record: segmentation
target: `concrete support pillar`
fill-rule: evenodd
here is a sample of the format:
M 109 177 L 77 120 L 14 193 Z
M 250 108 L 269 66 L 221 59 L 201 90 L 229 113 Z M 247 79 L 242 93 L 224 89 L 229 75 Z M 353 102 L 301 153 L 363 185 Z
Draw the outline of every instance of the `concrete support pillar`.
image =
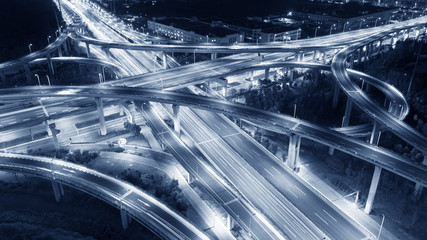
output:
M 423 186 L 421 184 L 417 183 L 416 182 L 415 187 L 413 194 L 413 197 L 414 201 L 418 201 L 421 197 L 423 189 Z M 427 165 L 427 153 L 423 153 L 424 158 L 422 163 L 423 165 Z
M 290 68 L 290 74 L 289 72 L 290 76 L 289 74 L 290 81 L 293 81 L 294 77 L 294 72 L 293 68 Z
M 62 184 L 58 183 L 59 188 L 61 196 L 64 196 L 64 189 Z
M 300 62 L 304 60 L 304 52 L 299 52 L 298 61 Z
M 60 184 L 54 181 L 51 181 L 52 185 L 55 198 L 56 202 L 59 202 L 61 197 L 61 193 L 59 185 Z
M 374 124 L 372 132 L 371 131 L 370 143 L 377 146 L 380 138 L 381 132 L 380 130 L 379 132 L 379 127 L 380 127 L 378 123 L 375 120 Z
M 418 201 L 421 197 L 423 190 L 423 186 L 421 184 L 417 183 L 416 182 L 414 189 L 413 195 L 413 199 L 414 201 Z
M 95 100 L 97 107 L 98 114 L 99 120 L 100 134 L 102 135 L 106 135 L 107 133 L 106 125 L 105 124 L 105 119 L 104 115 L 102 99 L 98 97 L 96 97 Z
M 58 56 L 61 57 L 63 56 L 62 48 L 61 44 L 58 48 Z
M 109 48 L 102 48 L 102 49 L 107 57 L 107 58 L 111 60 L 112 58 L 112 56 Z
M 211 53 L 211 60 L 213 60 L 217 59 L 217 53 Z
M 323 51 L 322 54 L 322 64 L 326 64 L 326 51 Z
M 124 209 L 120 209 L 121 220 L 123 229 L 127 229 L 128 227 L 128 216 L 125 210 Z
M 227 88 L 228 82 L 229 81 L 225 80 L 223 81 L 222 82 L 222 93 L 223 97 L 226 97 L 227 95 L 227 90 L 228 90 Z
M 0 71 L 0 78 L 3 85 L 6 83 L 6 76 L 4 72 L 2 71 Z
M 334 110 L 337 106 L 339 98 L 340 91 L 340 87 L 339 87 L 338 83 L 335 83 L 334 90 L 333 100 L 332 104 L 332 108 L 334 108 Z
M 27 80 L 30 85 L 32 81 L 32 73 L 30 69 L 29 65 L 24 63 L 23 66 L 25 71 L 26 77 Z
M 48 65 L 48 69 L 49 75 L 53 77 L 55 74 L 54 67 L 51 57 L 50 53 L 49 52 L 46 56 Z
M 295 52 L 294 55 L 294 61 L 297 62 L 299 61 L 299 52 Z
M 335 148 L 331 147 L 329 147 L 328 152 L 328 153 L 331 157 L 334 153 Z
M 267 79 L 268 81 L 269 77 L 269 73 L 270 69 L 268 68 L 266 68 L 265 71 L 265 79 Z
M 350 56 L 349 63 L 349 67 L 352 68 L 353 68 L 354 60 L 354 55 L 357 53 L 353 52 Z
M 300 148 L 301 137 L 298 135 L 292 134 L 290 137 L 289 141 L 288 154 L 287 161 L 287 165 L 290 169 L 294 170 L 297 168 L 298 164 Z
M 382 168 L 377 166 L 375 166 L 375 168 L 371 183 L 370 189 L 369 190 L 369 194 L 366 203 L 364 211 L 367 215 L 368 214 L 370 213 L 372 209 L 373 203 L 376 193 L 379 181 Z
M 255 72 L 253 69 L 250 73 L 250 80 L 253 81 L 255 73 Z
M 134 116 L 130 110 L 122 103 L 120 103 L 119 106 L 120 116 L 124 116 L 122 115 L 126 114 L 127 119 L 129 122 L 129 123 L 133 124 L 134 122 Z
M 313 53 L 313 57 L 312 61 L 315 62 L 316 62 L 317 58 L 316 54 L 317 56 L 317 50 L 314 50 Z
M 89 43 L 86 42 L 85 44 L 86 46 L 87 57 L 90 58 L 90 47 Z
M 55 123 L 52 123 L 48 125 L 50 130 L 51 130 L 52 139 L 54 144 L 55 149 L 58 150 L 59 150 L 59 145 L 58 140 L 56 135 L 56 131 L 55 127 L 56 127 Z
M 52 136 L 52 132 L 49 126 L 49 122 L 47 120 L 42 123 L 45 125 L 47 134 L 49 135 L 47 136 Z
M 180 117 L 179 113 L 180 109 L 179 105 L 177 105 L 173 104 L 172 107 L 173 111 L 174 123 L 174 130 L 179 136 L 180 134 Z
M 162 52 L 162 59 L 163 65 L 163 69 L 167 69 L 168 68 L 167 59 L 167 54 L 164 52 Z
M 381 51 L 382 43 L 384 41 L 381 39 L 380 38 L 377 52 L 378 55 Z
M 65 54 L 68 56 L 69 56 L 72 48 L 71 46 L 74 45 L 71 43 L 73 43 L 71 39 L 67 39 L 65 42 L 64 46 L 65 50 Z
M 365 46 L 364 57 L 363 61 L 366 62 L 367 60 L 368 52 L 369 48 L 369 44 Z
M 347 97 L 346 107 L 345 112 L 342 123 L 342 127 L 347 127 L 349 124 L 350 119 L 351 115 L 352 107 L 353 103 L 351 99 L 349 98 L 351 97 Z
M 234 220 L 228 213 L 227 215 L 227 229 L 230 230 L 234 227 Z
M 358 64 L 360 64 L 361 63 L 363 50 L 364 49 L 360 48 L 358 50 Z
M 320 70 L 318 69 L 314 69 L 314 74 L 313 79 L 314 77 L 313 81 L 314 79 L 314 85 L 316 86 L 318 85 L 318 81 L 320 73 Z
M 188 171 L 186 175 L 187 175 L 187 183 L 189 184 L 193 183 L 193 177 L 192 176 Z
M 373 43 L 371 43 L 367 46 L 371 46 L 369 48 L 368 54 L 370 56 L 368 56 L 370 60 L 372 58 L 372 54 L 373 54 L 374 47 Z

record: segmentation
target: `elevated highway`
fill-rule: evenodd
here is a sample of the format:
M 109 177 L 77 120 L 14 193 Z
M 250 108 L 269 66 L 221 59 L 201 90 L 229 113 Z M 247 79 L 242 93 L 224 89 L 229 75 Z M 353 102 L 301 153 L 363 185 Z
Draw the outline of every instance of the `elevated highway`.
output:
M 5 170 L 19 172 L 44 178 L 52 181 L 55 191 L 55 184 L 64 184 L 87 193 L 117 208 L 121 211 L 122 221 L 127 221 L 127 215 L 129 215 L 138 222 L 150 228 L 155 234 L 164 239 L 184 239 L 188 240 L 197 239 L 209 239 L 208 237 L 186 220 L 152 197 L 139 190 L 132 185 L 106 175 L 85 167 L 56 159 L 16 154 L 4 153 L 0 153 L 0 169 Z
M 278 114 L 223 100 L 210 98 L 194 95 L 178 93 L 152 89 L 144 89 L 120 87 L 64 87 L 29 87 L 0 90 L 0 100 L 6 100 L 39 97 L 85 97 L 118 98 L 130 100 L 149 101 L 171 104 L 183 105 L 204 110 L 212 111 L 235 117 L 249 120 L 261 127 L 275 132 L 288 134 L 292 133 L 338 149 L 349 154 L 384 168 L 401 176 L 417 183 L 427 186 L 427 167 L 410 162 L 409 160 L 386 149 L 372 145 L 362 141 L 350 138 L 340 133 L 317 126 L 309 122 L 282 114 Z

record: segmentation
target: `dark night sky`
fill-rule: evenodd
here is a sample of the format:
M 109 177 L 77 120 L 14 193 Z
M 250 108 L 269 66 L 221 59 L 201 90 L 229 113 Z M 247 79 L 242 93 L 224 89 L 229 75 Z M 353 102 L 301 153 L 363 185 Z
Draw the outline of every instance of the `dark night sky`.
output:
M 305 0 L 226 0 L 192 0 L 188 1 L 172 0 L 160 1 L 158 0 L 156 6 L 151 6 L 151 1 L 144 4 L 143 1 L 141 3 L 134 6 L 130 9 L 130 12 L 136 13 L 140 11 L 151 16 L 182 16 L 189 17 L 193 16 L 200 17 L 217 17 L 238 18 L 248 16 L 262 16 L 274 13 L 283 13 L 283 12 L 293 8 L 297 3 L 299 4 Z

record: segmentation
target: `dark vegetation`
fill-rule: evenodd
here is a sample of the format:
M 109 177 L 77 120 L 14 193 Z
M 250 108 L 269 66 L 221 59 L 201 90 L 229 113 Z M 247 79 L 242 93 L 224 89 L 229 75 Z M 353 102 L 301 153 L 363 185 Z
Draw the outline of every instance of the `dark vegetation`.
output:
M 279 77 L 274 77 L 275 80 L 259 80 L 260 87 L 244 92 L 237 93 L 237 95 L 244 95 L 247 105 L 274 112 L 278 112 L 290 115 L 294 114 L 296 104 L 296 116 L 303 119 L 328 126 L 328 127 L 336 123 L 340 123 L 341 116 L 337 114 L 330 114 L 332 111 L 331 106 L 333 83 L 332 76 L 328 73 L 324 74 L 320 74 L 317 85 L 314 80 L 314 74 L 311 69 L 304 73 L 296 71 L 294 73 L 294 80 L 290 82 L 289 74 Z
M 62 24 L 62 19 L 57 9 L 53 5 L 53 1 L 39 0 L 15 0 L 11 1 L 2 1 L 0 4 L 0 62 L 3 62 L 19 58 L 29 53 L 29 49 L 28 44 L 33 43 L 32 50 L 35 51 L 41 49 L 47 45 L 47 40 L 48 36 L 52 36 L 51 41 L 55 40 L 55 32 L 58 28 L 55 15 L 59 17 L 58 21 Z
M 421 41 L 407 40 L 406 41 L 397 43 L 396 48 L 380 55 L 367 62 L 360 64 L 358 69 L 385 81 L 394 86 L 404 94 L 410 106 L 410 110 L 409 115 L 403 120 L 427 137 L 427 47 L 426 40 Z M 379 143 L 380 145 L 391 149 L 417 162 L 422 161 L 422 154 L 417 150 L 395 135 L 388 131 L 383 133 Z M 377 99 L 377 104 L 382 104 L 385 99 L 377 96 L 384 96 L 377 91 L 373 90 L 369 94 L 373 99 Z M 419 51 L 420 55 L 419 60 L 415 68 L 415 63 Z M 408 91 L 412 75 L 413 77 L 412 85 L 409 92 Z
M 134 134 L 135 137 L 140 135 L 141 127 L 136 124 L 132 124 L 127 121 L 124 124 L 124 128 L 130 132 Z
M 35 134 L 22 137 L 18 138 L 8 141 L 0 142 L 0 147 L 5 148 L 18 145 L 18 144 L 25 143 L 36 140 L 44 138 L 48 136 L 47 132 L 40 132 L 42 133 L 37 133 Z
M 412 198 L 415 184 L 395 174 L 383 169 L 381 173 L 380 180 L 375 199 L 372 215 L 380 216 L 384 214 L 389 222 L 394 223 L 417 239 L 426 239 L 427 233 L 425 226 L 427 219 L 427 195 L 424 191 L 419 201 Z M 318 160 L 323 161 L 321 162 L 333 171 L 323 176 L 340 192 L 344 195 L 352 193 L 360 190 L 359 201 L 360 206 L 364 206 L 367 199 L 374 169 L 373 165 L 350 155 L 337 151 L 331 157 L 327 153 L 327 147 L 320 144 L 305 139 L 302 143 L 312 149 L 311 154 Z
M 120 177 L 124 180 L 144 190 L 153 195 L 162 202 L 184 215 L 186 214 L 187 209 L 189 205 L 188 201 L 185 197 L 178 185 L 178 181 L 174 179 L 171 179 L 166 175 L 162 173 L 154 173 L 142 172 L 138 170 L 132 169 L 127 169 L 121 173 Z
M 29 150 L 28 154 L 54 158 L 60 159 L 69 162 L 82 165 L 87 165 L 94 159 L 98 156 L 98 152 L 86 151 L 88 150 L 82 151 L 79 150 L 71 151 L 65 149 L 53 150 L 49 152 L 47 151 L 42 151 L 41 149 L 35 151 Z
M 107 240 L 144 239 L 158 239 L 156 236 L 143 226 L 137 223 L 131 223 L 126 230 L 122 230 L 119 210 L 83 192 L 64 186 L 65 195 L 61 199 L 59 203 L 55 202 L 52 189 L 50 182 L 42 180 L 38 178 L 16 176 L 17 181 L 0 181 L 0 230 L 0 240 L 15 240 L 36 239 L 63 240 L 80 239 L 84 240 L 103 239 Z

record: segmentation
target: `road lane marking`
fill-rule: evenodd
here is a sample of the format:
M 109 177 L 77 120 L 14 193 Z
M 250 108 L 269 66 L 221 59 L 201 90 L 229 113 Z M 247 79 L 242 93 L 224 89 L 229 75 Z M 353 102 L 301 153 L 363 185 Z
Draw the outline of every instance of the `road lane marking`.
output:
M 131 189 L 129 190 L 124 194 L 120 197 L 120 200 L 124 199 L 126 197 L 134 191 Z
M 32 120 L 29 118 L 27 118 L 22 120 L 25 122 L 26 121 Z
M 314 214 L 325 223 L 328 225 L 329 225 L 327 222 L 316 213 Z
M 270 175 L 274 177 L 274 175 L 269 171 L 265 168 L 264 168 L 266 172 L 270 174 Z
M 70 169 L 63 168 L 63 170 L 73 173 L 73 174 L 76 173 L 74 170 L 70 170 Z
M 238 198 L 235 198 L 225 203 L 224 204 L 224 205 L 228 205 L 237 201 L 238 201 Z
M 145 206 L 149 207 L 151 206 L 147 203 L 138 198 L 137 200 L 145 205 Z
M 306 194 L 298 187 L 294 185 L 294 187 L 298 190 L 303 194 L 306 196 Z
M 336 222 L 338 221 L 333 217 L 331 216 L 333 215 L 331 215 L 326 211 L 323 209 L 322 209 L 324 212 Z
M 294 131 L 295 131 L 296 128 L 301 124 L 302 120 L 300 119 L 297 123 L 297 124 L 292 127 L 291 130 Z
M 298 199 L 298 196 L 293 193 L 293 191 L 291 191 L 288 187 L 287 189 L 294 197 Z
M 254 149 L 251 150 L 259 157 L 261 157 L 261 155 L 257 153 Z
M 282 173 L 277 169 L 274 167 L 273 168 L 274 170 L 280 174 Z

